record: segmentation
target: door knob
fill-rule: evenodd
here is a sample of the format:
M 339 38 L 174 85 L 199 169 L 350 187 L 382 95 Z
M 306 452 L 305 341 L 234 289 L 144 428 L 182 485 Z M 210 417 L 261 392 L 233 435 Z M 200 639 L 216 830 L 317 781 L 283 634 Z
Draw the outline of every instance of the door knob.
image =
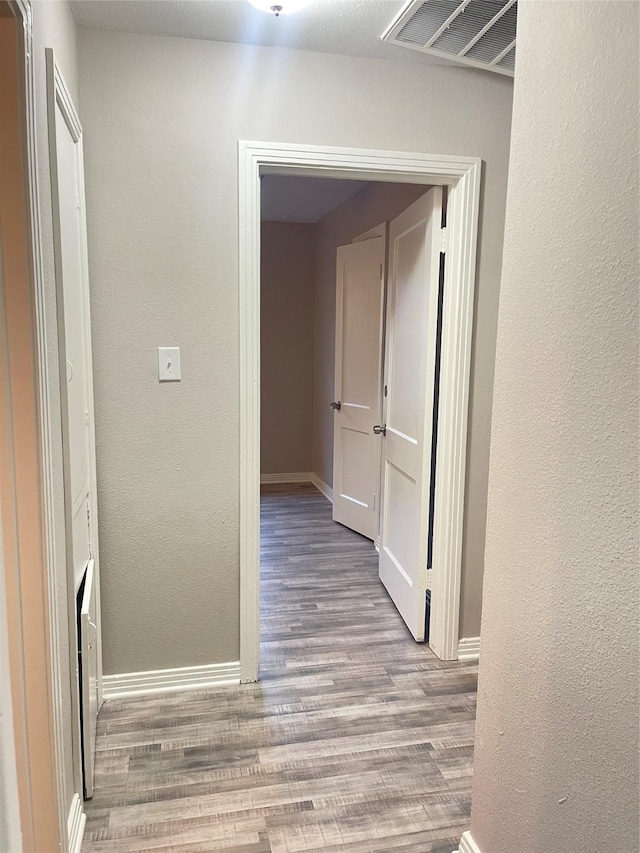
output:
M 341 407 L 341 401 L 334 401 L 330 403 L 330 408 L 333 410 L 340 411 Z
M 382 424 L 384 425 L 377 425 L 373 426 L 373 433 L 377 435 L 381 435 L 386 436 L 386 424 Z

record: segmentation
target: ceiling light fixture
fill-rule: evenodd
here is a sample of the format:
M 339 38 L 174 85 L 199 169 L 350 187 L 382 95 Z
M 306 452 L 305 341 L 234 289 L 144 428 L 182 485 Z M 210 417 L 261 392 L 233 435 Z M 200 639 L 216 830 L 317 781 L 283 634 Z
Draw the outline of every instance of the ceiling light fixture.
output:
M 281 15 L 286 15 L 291 14 L 299 10 L 305 4 L 306 0 L 248 0 L 254 7 L 265 12 L 271 13 L 277 17 Z

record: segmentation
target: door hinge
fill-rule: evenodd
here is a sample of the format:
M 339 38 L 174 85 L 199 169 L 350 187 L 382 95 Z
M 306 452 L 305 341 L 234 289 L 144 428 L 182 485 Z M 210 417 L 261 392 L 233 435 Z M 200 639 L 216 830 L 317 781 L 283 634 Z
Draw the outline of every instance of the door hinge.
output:
M 377 496 L 376 493 L 374 493 L 373 498 L 373 504 L 372 508 L 375 512 L 376 506 L 376 500 Z
M 383 277 L 383 264 L 380 264 L 380 278 L 382 281 Z
M 445 227 L 441 229 L 442 240 L 441 238 L 441 250 L 442 252 L 446 252 L 447 246 L 447 228 Z

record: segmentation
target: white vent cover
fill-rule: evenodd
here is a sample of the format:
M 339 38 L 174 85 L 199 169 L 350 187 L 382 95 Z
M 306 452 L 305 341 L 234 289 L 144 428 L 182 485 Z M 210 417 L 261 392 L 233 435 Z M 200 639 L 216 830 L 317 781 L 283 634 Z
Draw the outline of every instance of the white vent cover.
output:
M 411 0 L 383 35 L 382 39 L 400 46 L 443 57 L 461 63 L 513 77 L 515 64 L 517 4 L 516 0 Z

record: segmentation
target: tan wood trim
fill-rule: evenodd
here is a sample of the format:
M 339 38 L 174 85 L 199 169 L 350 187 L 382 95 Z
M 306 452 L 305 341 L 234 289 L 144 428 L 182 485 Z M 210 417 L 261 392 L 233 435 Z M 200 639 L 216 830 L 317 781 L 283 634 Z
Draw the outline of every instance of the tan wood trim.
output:
M 38 367 L 34 299 L 25 124 L 25 95 L 22 20 L 2 15 L 0 19 L 0 241 L 2 262 L 0 328 L 0 504 L 6 584 L 11 681 L 23 847 L 24 851 L 55 851 L 59 849 L 58 801 L 51 679 L 48 584 L 44 521 Z

